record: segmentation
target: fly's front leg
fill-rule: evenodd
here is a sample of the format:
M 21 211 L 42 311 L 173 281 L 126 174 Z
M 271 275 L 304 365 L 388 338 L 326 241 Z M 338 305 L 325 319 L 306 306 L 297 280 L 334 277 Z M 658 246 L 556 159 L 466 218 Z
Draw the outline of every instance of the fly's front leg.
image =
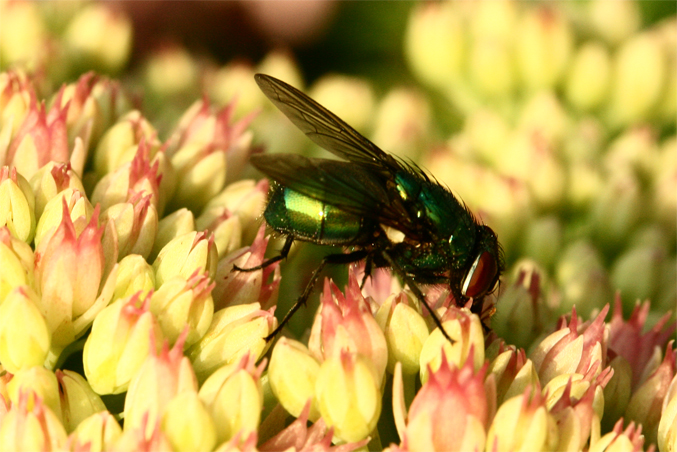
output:
M 330 264 L 347 264 L 359 261 L 367 257 L 368 253 L 364 250 L 360 250 L 345 254 L 333 254 L 325 256 L 312 274 L 310 279 L 303 292 L 284 317 L 276 329 L 269 335 L 265 338 L 266 342 L 271 340 L 284 328 L 291 318 L 300 307 L 305 304 L 311 293 L 325 265 Z
M 272 264 L 280 261 L 287 258 L 288 255 L 294 240 L 294 236 L 287 236 L 286 240 L 281 250 L 279 255 L 264 261 L 259 265 L 253 267 L 247 268 L 242 268 L 236 265 L 233 265 L 233 271 L 250 272 L 260 270 Z

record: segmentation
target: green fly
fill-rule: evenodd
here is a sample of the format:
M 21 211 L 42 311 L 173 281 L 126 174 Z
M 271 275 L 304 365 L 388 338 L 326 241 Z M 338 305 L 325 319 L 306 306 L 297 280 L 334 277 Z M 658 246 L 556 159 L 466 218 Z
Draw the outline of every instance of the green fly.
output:
M 304 291 L 273 333 L 267 339 L 275 337 L 299 307 L 306 302 L 324 266 L 328 264 L 345 264 L 365 260 L 365 279 L 374 268 L 388 267 L 401 279 L 428 310 L 445 337 L 449 338 L 438 317 L 428 304 L 419 285 L 443 284 L 448 286 L 458 305 L 464 305 L 472 297 L 472 311 L 481 314 L 484 297 L 493 291 L 504 268 L 501 249 L 493 230 L 478 221 L 466 206 L 457 200 L 451 192 L 413 163 L 401 160 L 383 151 L 332 113 L 297 89 L 271 76 L 257 73 L 255 79 L 263 93 L 302 131 L 316 144 L 346 161 L 310 158 L 294 154 L 253 155 L 250 163 L 272 180 L 264 217 L 270 228 L 287 237 L 279 255 L 264 261 L 260 266 L 235 270 L 250 271 L 259 269 L 286 258 L 294 241 L 298 240 L 323 245 L 347 247 L 350 251 L 326 255 L 312 275 Z M 387 230 L 399 231 L 401 240 L 390 239 Z

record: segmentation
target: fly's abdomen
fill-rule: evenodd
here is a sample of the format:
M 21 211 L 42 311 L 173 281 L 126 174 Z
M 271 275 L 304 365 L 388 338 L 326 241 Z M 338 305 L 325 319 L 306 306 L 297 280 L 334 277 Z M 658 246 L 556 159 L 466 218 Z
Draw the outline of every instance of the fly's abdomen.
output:
M 367 233 L 364 219 L 358 216 L 346 212 L 337 207 L 322 202 L 280 185 L 274 184 L 269 195 L 269 201 L 264 214 L 266 221 L 272 228 L 281 233 L 294 236 L 296 239 L 326 245 L 349 245 L 360 241 Z

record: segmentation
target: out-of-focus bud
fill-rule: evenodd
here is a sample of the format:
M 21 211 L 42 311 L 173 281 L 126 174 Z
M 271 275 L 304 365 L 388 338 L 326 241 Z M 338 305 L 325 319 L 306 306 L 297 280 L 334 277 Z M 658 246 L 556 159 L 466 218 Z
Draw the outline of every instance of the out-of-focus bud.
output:
M 557 149 L 563 140 L 570 132 L 572 121 L 567 111 L 564 107 L 556 94 L 551 90 L 545 90 L 531 96 L 521 110 L 518 120 L 518 130 L 526 135 L 531 141 L 536 150 L 547 149 Z
M 85 343 L 83 353 L 83 362 L 85 375 L 93 390 L 99 394 L 118 394 L 126 391 L 132 378 L 139 370 L 149 354 L 158 350 L 162 341 L 162 332 L 157 322 L 150 311 L 150 297 L 143 299 L 138 294 L 131 297 L 118 300 L 105 308 L 95 318 L 91 332 Z
M 0 72 L 0 133 L 3 137 L 8 136 L 13 136 L 23 122 L 31 104 L 32 99 L 36 99 L 33 86 L 25 73 L 19 70 L 9 70 L 4 72 Z M 4 13 L 4 9 L 10 5 L 4 2 L 0 7 L 0 11 Z M 4 164 L 5 159 L 3 151 L 3 156 L 0 160 Z M 6 31 L 3 26 L 0 36 L 4 36 L 2 32 Z M 0 42 L 5 43 L 5 41 L 0 37 Z M 2 50 L 0 50 L 0 55 L 2 55 Z
M 210 223 L 227 212 L 239 216 L 242 233 L 242 243 L 251 243 L 255 239 L 265 206 L 269 187 L 268 179 L 263 179 L 258 182 L 251 180 L 243 180 L 230 184 L 219 194 L 209 201 L 200 217 L 200 221 Z M 196 228 L 200 231 L 205 228 Z
M 434 3 L 417 5 L 410 14 L 405 37 L 405 55 L 414 74 L 425 83 L 436 88 L 446 90 L 449 85 L 459 80 L 465 59 L 466 49 L 466 33 L 465 26 L 457 5 L 452 2 Z
M 586 325 L 579 325 L 576 309 L 572 310 L 571 319 L 568 325 L 563 321 L 559 329 L 542 340 L 531 354 L 530 358 L 534 363 L 542 384 L 546 385 L 552 379 L 560 375 L 577 373 L 586 374 L 591 368 L 596 367 L 595 377 L 601 371 L 606 359 L 606 348 L 608 333 L 604 321 L 610 306 L 606 305 L 593 321 Z
M 210 199 L 222 190 L 226 181 L 235 179 L 241 172 L 251 152 L 252 132 L 246 130 L 254 116 L 251 114 L 236 122 L 232 122 L 234 107 L 232 102 L 218 112 L 214 112 L 206 99 L 199 101 L 187 110 L 169 141 L 168 153 L 178 176 L 178 183 L 175 196 L 171 201 L 175 207 L 187 207 L 196 212 L 200 211 Z
M 189 209 L 182 208 L 162 218 L 158 223 L 158 229 L 151 253 L 148 257 L 148 261 L 154 261 L 162 248 L 174 239 L 190 232 L 196 231 L 195 222 L 193 214 Z
M 210 376 L 201 387 L 199 393 L 200 398 L 207 408 L 215 424 L 219 426 L 217 430 L 217 443 L 221 443 L 230 439 L 236 434 L 247 436 L 258 429 L 263 405 L 263 392 L 260 379 L 261 374 L 265 365 L 265 360 L 257 368 L 255 364 L 258 356 L 245 353 L 236 363 L 224 366 Z
M 664 248 L 640 245 L 627 250 L 616 259 L 611 270 L 611 285 L 622 294 L 626 300 L 655 299 L 658 291 L 660 270 L 667 260 Z
M 498 355 L 490 362 L 488 370 L 488 375 L 494 375 L 496 383 L 497 406 L 501 404 L 505 400 L 523 393 L 529 385 L 535 390 L 540 391 L 540 383 L 532 361 L 526 358 L 525 350 L 521 349 L 516 350 L 512 347 L 505 349 L 502 343 Z
M 27 285 L 32 287 L 34 282 L 34 265 L 35 257 L 32 248 L 26 243 L 12 235 L 8 228 L 4 227 L 0 227 L 0 267 L 3 271 L 0 271 L 0 304 L 4 300 L 8 293 L 17 287 Z
M 424 343 L 420 356 L 420 364 L 421 380 L 424 384 L 427 380 L 429 371 L 436 371 L 442 361 L 442 353 L 446 360 L 459 368 L 463 366 L 468 358 L 472 358 L 475 371 L 479 370 L 484 362 L 484 334 L 480 319 L 476 314 L 470 313 L 469 309 L 450 306 L 441 319 L 442 325 L 449 336 L 455 343 L 451 344 L 438 328 L 433 331 Z M 469 353 L 474 349 L 472 357 Z
M 42 242 L 50 239 L 64 220 L 64 203 L 67 210 L 66 215 L 69 216 L 75 227 L 76 234 L 80 234 L 90 221 L 94 213 L 94 209 L 84 193 L 74 189 L 67 188 L 48 201 L 36 227 L 35 240 L 36 249 L 40 247 Z
M 122 429 L 112 414 L 107 411 L 101 411 L 90 416 L 79 423 L 74 431 L 69 437 L 72 446 L 74 451 L 80 450 L 79 447 L 85 448 L 87 444 L 90 452 L 99 452 L 113 449 L 113 445 L 119 438 L 122 434 Z
M 359 441 L 367 437 L 375 427 L 381 412 L 381 401 L 382 397 L 379 388 L 379 381 L 375 379 L 372 366 L 362 354 L 343 351 L 330 357 L 321 364 L 316 380 L 315 391 L 318 409 L 322 417 L 329 426 L 334 428 L 334 435 L 343 441 L 350 442 Z
M 10 169 L 7 165 L 0 169 L 0 226 L 6 226 L 13 236 L 27 243 L 31 242 L 35 233 L 36 228 L 35 207 L 35 199 L 30 184 L 22 175 L 17 173 L 17 167 Z
M 265 97 L 256 84 L 254 77 L 255 73 L 254 69 L 250 64 L 239 61 L 235 61 L 224 66 L 214 73 L 207 76 L 206 85 L 211 98 L 219 105 L 226 105 L 236 99 L 234 117 L 238 118 L 242 117 L 251 112 L 263 108 L 265 101 Z
M 666 78 L 664 87 L 657 113 L 658 119 L 666 124 L 670 124 L 674 119 L 677 112 L 677 57 L 674 50 L 677 46 L 677 19 L 674 15 L 665 19 L 656 26 L 655 30 L 662 45 L 666 60 Z
M 472 43 L 468 53 L 469 72 L 468 77 L 474 88 L 484 97 L 492 99 L 509 97 L 516 83 L 512 51 L 510 40 L 501 40 L 485 39 L 478 37 Z
M 118 267 L 113 300 L 117 300 L 123 298 L 128 297 L 140 292 L 140 297 L 144 297 L 155 288 L 155 276 L 152 268 L 142 256 L 133 254 L 127 256 L 120 261 Z
M 35 398 L 26 393 L 21 393 L 18 399 L 4 416 L 0 425 L 0 450 L 15 451 L 58 450 L 63 450 L 67 438 L 67 434 L 59 419 L 51 409 L 43 403 L 39 397 Z
M 107 410 L 101 399 L 91 388 L 88 382 L 78 373 L 68 370 L 56 370 L 56 377 L 59 383 L 63 424 L 67 431 L 71 432 L 84 420 L 95 414 Z
M 533 220 L 528 225 L 522 245 L 522 255 L 533 259 L 536 263 L 548 268 L 554 265 L 562 247 L 563 237 L 563 227 L 560 218 L 556 216 L 545 216 Z
M 613 64 L 613 81 L 609 106 L 608 116 L 610 124 L 615 127 L 620 127 L 643 120 L 652 113 L 661 96 L 665 84 L 667 67 L 665 57 L 660 40 L 657 35 L 646 32 L 635 35 L 622 44 L 616 53 Z
M 676 324 L 670 321 L 672 313 L 666 313 L 649 331 L 643 332 L 650 307 L 649 302 L 641 303 L 636 303 L 628 321 L 623 321 L 623 313 L 620 295 L 617 294 L 614 303 L 614 308 L 611 320 L 609 324 L 609 348 L 616 354 L 626 359 L 632 370 L 632 388 L 635 388 L 644 381 L 643 379 L 646 375 L 649 363 L 656 349 L 662 349 L 675 331 Z
M 43 365 L 51 345 L 51 335 L 46 321 L 39 308 L 39 301 L 37 296 L 29 286 L 18 286 L 0 301 L 0 362 L 5 370 L 14 374 L 23 369 Z
M 148 155 L 151 160 L 160 148 L 161 144 L 157 137 L 157 132 L 147 119 L 137 110 L 133 110 L 124 115 L 111 127 L 102 136 L 95 151 L 94 160 L 94 166 L 97 174 L 100 178 L 117 169 L 124 164 L 133 160 L 141 143 L 144 142 L 148 148 Z
M 589 168 L 594 164 L 596 169 L 599 171 L 599 166 L 597 160 L 607 142 L 607 131 L 597 116 L 585 116 L 573 121 L 569 130 L 569 133 L 565 136 L 559 153 L 569 164 L 567 169 L 573 176 L 569 175 L 569 179 L 567 183 L 568 190 L 571 191 L 572 187 L 576 181 L 573 177 L 580 177 L 578 167 Z M 593 194 L 597 191 L 593 189 Z M 574 207 L 578 207 L 575 203 Z
M 659 153 L 656 134 L 655 130 L 649 127 L 634 127 L 625 131 L 609 144 L 609 146 L 603 158 L 604 167 L 610 173 L 624 171 L 633 171 L 640 179 L 649 178 L 659 158 Z
M 524 85 L 531 90 L 555 87 L 559 81 L 568 65 L 573 46 L 573 34 L 568 20 L 561 11 L 549 5 L 543 5 L 532 8 L 525 8 L 522 17 L 517 25 L 516 48 L 517 65 Z
M 69 188 L 82 193 L 86 193 L 82 183 L 79 177 L 72 168 L 70 164 L 62 164 L 50 162 L 38 170 L 29 181 L 35 196 L 35 217 L 40 218 L 47 203 L 52 199 L 65 190 Z
M 499 308 L 491 320 L 492 328 L 498 336 L 519 347 L 529 347 L 538 332 L 538 327 L 545 314 L 539 311 L 545 308 L 542 285 L 541 281 L 545 273 L 538 265 L 531 261 L 526 260 L 515 264 L 516 277 L 513 284 L 508 287 L 501 295 Z
M 677 139 L 673 136 L 663 142 L 659 151 L 659 155 L 655 162 L 652 180 L 651 196 L 652 201 L 649 213 L 660 222 L 668 235 L 675 236 L 677 232 L 677 225 L 674 220 L 677 215 Z
M 237 361 L 247 354 L 251 355 L 254 359 L 258 359 L 265 354 L 271 344 L 264 339 L 277 327 L 277 321 L 273 313 L 274 309 L 267 311 L 261 310 L 258 302 L 246 305 L 239 305 L 225 308 L 215 312 L 209 328 L 203 337 L 195 344 L 187 350 L 186 355 L 190 358 L 199 381 L 203 381 L 217 369 L 225 364 L 229 364 Z
M 402 372 L 407 375 L 416 374 L 420 369 L 419 365 L 421 352 L 423 345 L 430 334 L 424 318 L 413 306 L 405 291 L 398 294 L 389 296 L 374 315 L 377 322 L 384 332 L 388 350 L 388 370 L 392 372 L 396 363 L 400 362 L 402 366 Z
M 485 365 L 477 374 L 470 359 L 462 367 L 458 368 L 443 358 L 437 371 L 429 371 L 429 378 L 416 395 L 409 409 L 407 426 L 402 436 L 404 450 L 454 451 L 484 450 L 489 412 L 484 384 L 484 376 L 487 369 Z
M 311 97 L 341 118 L 357 130 L 363 133 L 370 129 L 374 112 L 375 100 L 373 90 L 368 81 L 358 78 L 335 74 L 322 76 L 313 86 L 310 92 Z M 389 149 L 385 144 L 378 142 L 385 148 Z
M 68 162 L 70 157 L 66 122 L 67 108 L 53 107 L 48 111 L 43 103 L 39 104 L 32 99 L 30 108 L 21 125 L 8 145 L 5 156 L 5 162 L 18 170 L 26 179 L 30 179 L 38 169 L 51 161 L 62 163 Z
M 68 213 L 66 201 L 62 200 L 63 213 L 61 222 L 53 234 L 39 244 L 36 253 L 40 258 L 36 259 L 35 278 L 40 297 L 40 307 L 45 316 L 52 333 L 52 349 L 56 353 L 74 340 L 89 327 L 95 316 L 110 301 L 99 297 L 105 263 L 101 238 L 103 231 L 98 225 L 98 209 L 94 213 L 90 221 L 79 234 L 74 223 Z
M 591 443 L 589 448 L 589 452 L 604 452 L 608 451 L 629 452 L 643 450 L 643 447 L 645 438 L 642 434 L 642 426 L 631 422 L 625 430 L 623 430 L 623 419 L 619 419 L 615 425 L 613 431 L 606 434 L 597 440 Z
M 632 420 L 643 426 L 644 435 L 648 443 L 656 443 L 659 423 L 661 416 L 661 407 L 670 387 L 670 384 L 676 373 L 675 360 L 677 354 L 674 348 L 674 341 L 671 341 L 666 347 L 664 360 L 658 367 L 634 392 L 631 397 L 627 407 L 626 414 L 627 419 Z
M 663 402 L 657 435 L 657 443 L 659 451 L 672 451 L 677 450 L 677 375 L 671 382 Z
M 373 315 L 366 299 L 362 296 L 355 272 L 352 266 L 349 271 L 349 278 L 344 295 L 329 278 L 325 279 L 324 287 L 320 302 L 321 306 L 310 333 L 309 348 L 312 354 L 319 358 L 338 357 L 345 353 L 351 353 L 363 356 L 372 367 L 375 381 L 380 383 L 384 376 L 388 358 L 387 344 L 383 331 L 379 326 Z
M 612 46 L 620 43 L 637 31 L 641 24 L 641 12 L 636 1 L 630 1 L 618 2 L 602 0 L 593 0 L 587 6 L 587 12 L 589 21 L 599 35 Z
M 197 85 L 198 69 L 196 62 L 192 59 L 191 55 L 185 48 L 175 45 L 168 45 L 158 50 L 151 55 L 146 64 L 144 77 L 147 90 L 155 96 L 159 98 L 165 98 L 190 93 L 190 95 Z
M 102 216 L 102 222 L 110 221 L 115 229 L 118 246 L 118 259 L 131 254 L 136 254 L 146 257 L 150 254 L 157 230 L 158 220 L 158 214 L 156 208 L 151 202 L 151 194 L 133 193 L 127 202 L 114 205 L 105 210 Z
M 590 206 L 599 196 L 599 194 L 605 186 L 605 182 L 600 170 L 593 165 L 588 163 L 579 162 L 573 164 L 568 167 L 566 186 L 567 193 L 566 194 L 568 203 L 574 208 L 581 212 L 586 212 Z
M 381 101 L 377 109 L 372 140 L 382 147 L 397 155 L 414 160 L 422 150 L 427 148 L 431 125 L 431 118 L 430 107 L 426 98 L 419 92 L 403 88 L 391 90 Z
M 556 314 L 565 315 L 575 306 L 577 311 L 583 316 L 589 316 L 593 310 L 607 302 L 612 295 L 607 273 L 597 250 L 587 241 L 582 240 L 570 244 L 564 251 L 556 267 L 556 281 L 562 291 L 562 298 L 559 305 L 555 309 Z
M 633 372 L 627 360 L 622 356 L 618 355 L 609 362 L 609 366 L 613 371 L 613 376 L 604 388 L 604 415 L 602 418 L 602 431 L 611 431 L 616 420 L 624 416 L 630 398 L 632 378 Z
M 168 452 L 173 451 L 172 446 L 168 438 L 160 428 L 159 422 L 152 426 L 147 426 L 147 421 L 143 420 L 141 428 L 125 428 L 120 436 L 110 449 L 115 451 L 126 452 L 151 451 Z M 147 430 L 152 432 L 146 435 Z
M 201 273 L 206 271 L 211 279 L 215 277 L 217 264 L 217 255 L 212 236 L 202 232 L 189 232 L 170 241 L 159 253 L 153 264 L 156 277 L 156 287 L 160 287 L 166 281 L 178 275 L 188 278 L 196 272 Z
M 468 139 L 473 150 L 481 159 L 494 167 L 500 159 L 500 155 L 505 149 L 505 144 L 509 138 L 510 128 L 507 122 L 498 112 L 488 109 L 479 109 L 466 118 L 464 126 L 464 134 Z
M 258 450 L 256 444 L 258 439 L 258 435 L 255 431 L 250 433 L 243 439 L 243 435 L 238 432 L 228 441 L 223 443 L 217 448 L 215 452 L 257 452 Z
M 273 50 L 267 54 L 257 67 L 256 71 L 260 73 L 268 74 L 285 81 L 293 86 L 300 87 L 304 85 L 301 73 L 298 66 L 291 53 L 283 50 Z
M 600 105 L 607 95 L 611 74 L 611 64 L 609 52 L 603 44 L 595 41 L 590 41 L 580 46 L 577 50 L 567 76 L 565 91 L 567 101 L 580 111 L 591 111 Z M 609 2 L 599 1 L 596 3 L 613 3 Z
M 0 32 L 0 67 L 4 68 L 14 63 L 18 63 L 35 70 L 44 59 L 47 52 L 47 31 L 43 20 L 38 9 L 38 5 L 28 2 L 3 2 L 0 6 L 0 14 L 3 19 L 3 26 Z
M 217 437 L 216 426 L 204 403 L 200 399 L 197 392 L 188 391 L 179 393 L 171 399 L 165 408 L 161 423 L 161 428 L 171 444 L 174 451 L 179 452 L 187 452 L 199 450 L 213 450 L 216 445 Z
M 264 256 L 270 237 L 264 237 L 266 227 L 262 225 L 252 245 L 235 251 L 219 261 L 215 279 L 216 285 L 213 294 L 216 311 L 225 307 L 257 302 L 265 309 L 276 304 L 281 277 L 278 263 L 270 265 L 260 270 L 249 272 L 234 271 L 234 265 L 246 269 L 260 265 L 264 260 Z
M 268 376 L 273 393 L 285 409 L 293 416 L 298 417 L 304 412 L 311 421 L 315 421 L 320 417 L 316 405 L 313 401 L 316 378 L 321 364 L 316 360 L 306 346 L 299 342 L 283 337 L 276 343 L 272 353 L 268 370 Z M 295 363 L 291 367 L 289 363 Z
M 69 23 L 64 35 L 64 41 L 72 55 L 73 60 L 79 64 L 88 67 L 94 67 L 104 72 L 118 72 L 124 67 L 130 54 L 132 43 L 132 25 L 128 18 L 118 11 L 105 4 L 89 4 L 77 13 Z
M 187 335 L 185 339 L 185 346 L 189 347 L 203 337 L 212 321 L 214 310 L 214 305 L 211 293 L 214 286 L 206 272 L 202 274 L 196 273 L 187 279 L 179 274 L 166 281 L 151 297 L 150 309 L 156 317 L 165 336 L 171 344 L 175 343 L 182 332 L 187 330 Z
M 146 427 L 146 436 L 151 436 L 153 426 L 160 421 L 169 402 L 180 393 L 187 392 L 197 393 L 197 381 L 189 360 L 183 354 L 183 348 L 185 335 L 182 336 L 171 349 L 165 340 L 160 351 L 157 355 L 152 350 L 141 366 L 131 379 L 125 400 L 124 413 L 125 429 Z
M 535 451 L 542 451 L 555 450 L 558 443 L 558 432 L 555 419 L 547 410 L 545 403 L 545 399 L 540 393 L 527 388 L 523 394 L 510 398 L 499 407 L 487 434 L 486 444 L 491 446 L 491 450 L 500 451 L 526 450 Z
M 14 375 L 7 385 L 7 390 L 9 398 L 13 405 L 20 405 L 22 397 L 27 397 L 29 404 L 37 404 L 39 401 L 51 410 L 60 422 L 62 410 L 57 379 L 54 373 L 41 366 L 36 366 L 31 368 L 20 370 Z

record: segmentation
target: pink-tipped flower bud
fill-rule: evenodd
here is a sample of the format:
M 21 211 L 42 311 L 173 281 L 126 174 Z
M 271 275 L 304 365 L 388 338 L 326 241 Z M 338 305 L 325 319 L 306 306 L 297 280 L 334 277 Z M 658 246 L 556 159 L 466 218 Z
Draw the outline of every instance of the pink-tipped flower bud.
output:
M 178 394 L 171 399 L 165 408 L 160 426 L 175 451 L 213 450 L 217 443 L 217 432 L 216 425 L 204 403 L 199 397 L 198 392 L 186 391 Z
M 68 215 L 71 219 L 75 227 L 76 233 L 81 233 L 90 221 L 94 212 L 94 208 L 84 193 L 71 188 L 67 188 L 48 201 L 42 214 L 38 221 L 34 240 L 36 249 L 40 248 L 43 241 L 47 241 L 54 234 L 56 230 L 63 221 L 65 203 Z
M 95 318 L 91 332 L 85 343 L 83 353 L 83 362 L 85 375 L 93 390 L 99 394 L 118 394 L 127 390 L 131 380 L 141 367 L 149 354 L 158 350 L 163 339 L 161 330 L 156 320 L 150 311 L 150 298 L 141 299 L 138 294 L 131 297 L 119 300 L 106 307 Z
M 402 438 L 402 446 L 407 450 L 451 451 L 483 450 L 486 437 L 486 430 L 489 419 L 489 412 L 484 384 L 486 366 L 476 373 L 471 359 L 467 360 L 461 368 L 449 363 L 443 355 L 439 368 L 435 371 L 429 370 L 429 377 L 418 392 L 411 404 L 407 418 L 407 425 Z
M 61 450 L 65 446 L 67 434 L 59 419 L 49 407 L 43 403 L 41 398 L 29 396 L 26 392 L 20 394 L 17 400 L 3 418 L 0 424 L 0 450 L 14 451 Z
M 36 366 L 30 368 L 19 370 L 7 384 L 7 391 L 9 400 L 15 405 L 20 404 L 22 397 L 27 397 L 29 404 L 37 404 L 38 400 L 52 411 L 60 423 L 61 421 L 62 409 L 57 378 L 53 372 L 41 366 Z
M 353 267 L 349 271 L 349 279 L 344 295 L 332 281 L 326 278 L 321 299 L 321 306 L 313 324 L 309 341 L 309 349 L 316 357 L 326 359 L 341 356 L 345 353 L 359 354 L 365 358 L 367 362 L 371 364 L 375 381 L 380 382 L 383 378 L 388 360 L 388 351 L 385 336 L 371 311 L 369 304 L 362 294 Z
M 158 214 L 156 208 L 151 202 L 151 194 L 142 197 L 142 193 L 135 193 L 125 202 L 111 206 L 103 212 L 102 222 L 110 221 L 116 232 L 118 247 L 118 259 L 131 254 L 135 254 L 147 257 L 151 252 L 158 225 Z
M 109 412 L 104 410 L 94 414 L 83 420 L 77 426 L 77 427 L 69 437 L 70 444 L 73 446 L 72 450 L 77 451 L 81 448 L 89 447 L 89 452 L 100 452 L 113 449 L 113 446 L 118 440 L 122 434 L 122 429 L 113 415 Z
M 609 451 L 618 452 L 631 452 L 643 450 L 645 438 L 642 434 L 642 426 L 634 423 L 630 422 L 627 428 L 623 431 L 623 419 L 619 419 L 615 425 L 613 431 L 606 434 L 592 443 L 589 448 L 589 452 L 604 452 Z
M 677 450 L 677 375 L 672 380 L 664 399 L 661 411 L 661 415 L 658 427 L 657 436 L 657 444 L 660 451 Z
M 141 297 L 145 297 L 149 293 L 155 288 L 155 275 L 153 269 L 142 256 L 133 254 L 125 257 L 118 263 L 113 300 L 129 297 L 139 292 Z
M 169 402 L 180 393 L 187 392 L 197 393 L 197 381 L 189 360 L 183 354 L 185 333 L 170 350 L 168 342 L 165 340 L 160 351 L 157 355 L 152 351 L 132 378 L 125 399 L 124 413 L 125 429 L 146 427 L 146 435 L 150 436 L 152 432 L 152 426 L 160 421 Z
M 33 85 L 26 74 L 20 70 L 11 70 L 0 72 L 0 130 L 3 135 L 13 136 L 23 122 L 31 104 L 31 100 L 35 98 Z M 3 165 L 5 160 L 3 157 L 0 161 Z M 9 6 L 4 4 L 1 8 Z
M 80 178 L 69 163 L 62 163 L 50 162 L 38 170 L 30 180 L 30 184 L 35 195 L 35 214 L 36 218 L 40 218 L 48 201 L 49 201 L 65 190 L 69 188 L 82 193 L 86 193 L 84 187 Z
M 100 397 L 93 391 L 85 378 L 76 372 L 69 370 L 57 370 L 56 375 L 59 385 L 63 424 L 68 432 L 72 432 L 81 422 L 95 414 L 106 410 L 106 407 Z
M 186 330 L 185 346 L 189 347 L 204 336 L 212 321 L 214 310 L 214 304 L 211 294 L 214 284 L 209 278 L 208 274 L 205 272 L 201 274 L 195 273 L 189 278 L 177 275 L 164 283 L 151 297 L 150 309 L 156 317 L 165 336 L 173 345 L 182 333 Z
M 19 286 L 28 285 L 32 286 L 34 281 L 34 265 L 35 257 L 32 248 L 23 241 L 13 236 L 7 227 L 0 227 L 0 267 L 2 270 L 0 273 L 0 303 L 11 290 Z

